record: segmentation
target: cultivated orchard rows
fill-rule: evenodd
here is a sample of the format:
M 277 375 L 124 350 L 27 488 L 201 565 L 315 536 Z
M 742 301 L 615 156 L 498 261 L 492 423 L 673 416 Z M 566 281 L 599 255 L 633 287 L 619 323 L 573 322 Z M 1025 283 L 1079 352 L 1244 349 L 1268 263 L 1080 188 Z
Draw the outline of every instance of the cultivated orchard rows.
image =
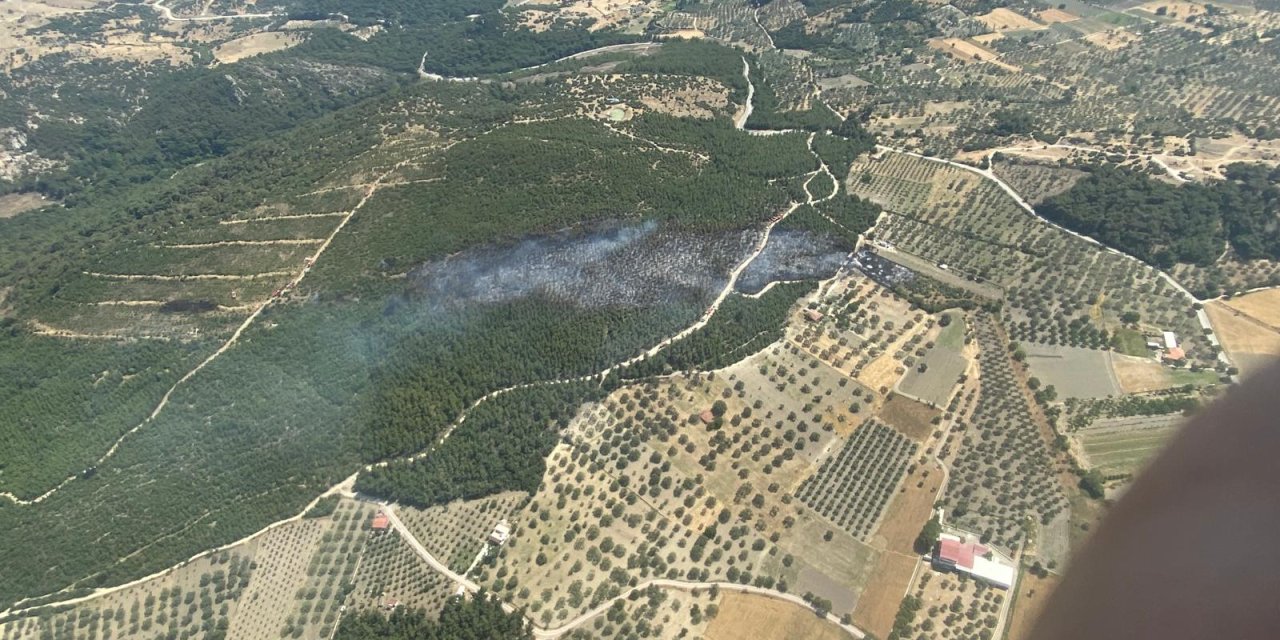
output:
M 913 366 L 917 357 L 923 356 L 925 335 L 935 324 L 935 320 L 871 281 L 857 278 L 843 280 L 827 289 L 812 308 L 825 316 L 820 321 L 800 323 L 793 338 L 806 352 L 855 378 L 859 376 L 868 365 L 893 349 L 892 356 L 903 368 Z
M 75 638 L 92 640 L 117 638 L 228 638 L 228 616 L 250 581 L 259 577 L 254 562 L 238 554 L 225 552 L 215 556 L 201 567 L 202 573 L 187 572 L 181 585 L 162 587 L 153 583 L 145 587 L 129 591 L 126 596 L 114 596 L 101 602 L 56 613 L 50 612 L 37 617 L 25 618 L 4 625 L 0 635 L 3 640 L 58 640 Z
M 1017 548 L 1024 535 L 1023 524 L 1029 518 L 1044 524 L 1069 505 L 1054 475 L 1053 464 L 1031 415 L 1027 400 L 1013 370 L 1006 341 L 1002 338 L 995 318 L 985 313 L 973 315 L 972 332 L 979 345 L 979 383 L 965 385 L 953 399 L 948 411 L 954 415 L 969 415 L 969 419 L 953 422 L 938 456 L 945 459 L 954 451 L 945 500 L 949 521 L 981 535 L 984 540 L 1010 550 Z
M 801 566 L 822 566 L 825 554 L 838 553 L 843 558 L 866 553 L 852 536 L 826 527 L 791 494 L 816 466 L 816 458 L 842 429 L 854 427 L 847 419 L 830 420 L 826 408 L 838 401 L 845 378 L 814 361 L 807 365 L 788 347 L 777 346 L 728 373 L 698 374 L 623 389 L 599 404 L 584 409 L 550 457 L 542 488 L 513 522 L 513 538 L 478 570 L 477 581 L 547 624 L 566 620 L 647 579 L 718 580 L 800 592 Z M 804 532 L 822 530 L 827 534 L 806 540 Z M 874 519 L 878 505 L 862 507 Z M 711 419 L 700 416 L 710 406 Z
M 528 494 L 521 492 L 508 492 L 471 501 L 458 502 L 421 509 L 409 509 L 400 512 L 400 517 L 413 534 L 434 557 L 459 574 L 463 574 L 485 547 L 485 540 L 498 522 L 512 517 L 528 498 Z
M 1080 179 L 1086 175 L 1083 171 L 1060 166 L 1056 163 L 1043 164 L 1032 161 L 1021 160 L 1006 156 L 995 161 L 991 167 L 992 171 L 1025 199 L 1029 203 L 1035 205 L 1052 196 L 1066 191 Z
M 389 609 L 399 606 L 424 609 L 433 615 L 441 610 L 449 597 L 455 594 L 457 588 L 450 580 L 426 564 L 400 536 L 398 531 L 389 530 L 370 537 L 367 550 L 361 561 L 360 571 L 350 597 L 351 606 L 364 609 Z M 399 513 L 407 513 L 408 509 L 399 509 Z
M 1191 302 L 1153 269 L 1116 252 L 1109 251 L 1046 224 L 1017 207 L 988 180 L 969 193 L 979 194 L 958 210 L 927 208 L 913 212 L 888 212 L 873 232 L 874 237 L 899 249 L 923 257 L 977 281 L 992 283 L 1005 289 L 1006 321 L 1015 340 L 1103 349 L 1108 343 L 1101 330 L 1111 331 L 1126 310 L 1139 313 L 1145 325 L 1177 333 L 1190 358 L 1206 366 L 1216 366 L 1216 350 L 1208 342 L 1195 317 Z M 944 165 L 887 151 L 880 160 L 870 159 L 863 170 L 881 174 L 883 190 L 920 189 L 925 177 L 921 170 Z M 850 189 L 863 197 L 877 198 L 880 194 L 856 178 L 850 181 Z
M 1141 39 L 1127 47 L 1113 51 L 1081 42 L 1063 44 L 1055 47 L 1027 48 L 1007 54 L 1006 61 L 1047 77 L 1066 79 L 1078 88 L 1073 102 L 1064 112 L 1043 114 L 1049 122 L 1071 130 L 1095 130 L 1106 121 L 1094 120 L 1088 110 L 1109 107 L 1123 114 L 1138 114 L 1139 121 L 1163 120 L 1175 126 L 1188 127 L 1198 136 L 1224 135 L 1237 126 L 1250 133 L 1262 125 L 1273 127 L 1280 110 L 1280 78 L 1273 72 L 1280 60 L 1273 45 L 1255 39 L 1256 27 L 1243 20 L 1217 18 L 1229 31 L 1217 37 L 1208 37 L 1191 29 L 1170 26 L 1137 28 Z
M 828 458 L 816 473 L 802 484 L 797 494 L 800 500 L 857 538 L 866 539 L 873 531 L 918 446 L 894 429 L 872 419 L 858 428 L 836 456 Z

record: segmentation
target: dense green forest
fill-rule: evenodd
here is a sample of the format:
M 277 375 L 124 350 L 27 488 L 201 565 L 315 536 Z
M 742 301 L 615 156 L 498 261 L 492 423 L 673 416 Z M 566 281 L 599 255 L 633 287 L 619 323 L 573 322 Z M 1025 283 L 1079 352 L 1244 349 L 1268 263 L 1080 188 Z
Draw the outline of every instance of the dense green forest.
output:
M 837 127 L 841 122 L 838 116 L 816 99 L 806 111 L 783 110 L 781 101 L 774 86 L 758 62 L 751 67 L 751 79 L 755 89 L 753 110 L 746 123 L 746 128 L 757 129 L 802 129 L 808 131 L 824 131 Z
M 1256 165 L 1235 164 L 1228 167 L 1226 180 L 1203 185 L 1191 183 L 1176 186 L 1125 170 L 1107 167 L 1093 167 L 1089 176 L 1079 181 L 1068 191 L 1048 199 L 1036 208 L 1040 215 L 1163 268 L 1168 268 L 1180 262 L 1206 266 L 1217 260 L 1229 243 L 1239 257 L 1245 259 L 1280 259 L 1280 186 L 1280 171 Z
M 536 491 L 545 470 L 545 459 L 559 438 L 558 432 L 565 427 L 579 405 L 603 394 L 597 380 L 536 386 L 501 395 L 477 407 L 446 441 L 424 459 L 411 462 L 393 462 L 360 475 L 356 488 L 360 492 L 415 506 L 426 507 L 461 499 L 474 499 L 508 490 Z
M 434 620 L 421 610 L 398 608 L 388 616 L 378 611 L 365 611 L 344 616 L 333 640 L 533 640 L 532 630 L 527 624 L 521 611 L 508 614 L 502 608 L 501 603 L 482 592 L 470 599 L 456 598 L 447 602 L 438 618 Z
M 417 281 L 389 277 L 457 251 L 514 242 L 596 220 L 657 225 L 656 233 L 735 238 L 773 216 L 794 196 L 786 183 L 816 167 L 802 134 L 755 138 L 722 122 L 648 116 L 627 124 L 634 134 L 710 157 L 698 163 L 633 142 L 599 124 L 569 120 L 497 129 L 497 124 L 560 107 L 557 86 L 420 83 L 316 117 L 298 127 L 251 142 L 169 178 L 90 193 L 55 216 L 21 216 L 0 221 L 0 232 L 13 240 L 0 248 L 1 285 L 14 287 L 9 303 L 23 322 L 110 293 L 111 282 L 86 282 L 84 272 L 99 264 L 123 269 L 153 266 L 142 248 L 160 241 L 218 237 L 221 221 L 271 203 L 286 203 L 297 211 L 334 211 L 351 205 L 339 195 L 304 196 L 331 176 L 360 175 L 397 160 L 368 152 L 380 141 L 423 126 L 430 131 L 420 171 L 443 170 L 449 182 L 387 188 L 370 200 L 336 239 L 292 301 L 270 305 L 232 348 L 175 391 L 165 411 L 127 439 L 112 458 L 35 506 L 0 503 L 1 603 L 60 589 L 114 584 L 159 569 L 291 515 L 363 463 L 423 451 L 479 397 L 508 386 L 593 374 L 640 352 L 697 319 L 709 303 L 707 290 L 680 290 L 645 305 L 577 305 L 535 294 L 441 311 L 421 295 Z M 49 420 L 83 410 L 104 410 L 85 436 L 71 434 L 56 461 L 75 474 L 102 452 L 101 443 L 132 427 L 138 411 L 195 357 L 207 355 L 210 344 L 136 347 L 115 363 L 101 361 L 92 349 L 41 350 L 39 340 L 10 326 L 3 380 L 6 414 L 0 426 L 5 442 L 17 442 L 44 427 L 23 421 L 26 413 Z M 549 385 L 485 403 L 424 462 L 369 478 L 422 503 L 537 483 L 542 457 L 573 403 L 595 391 L 575 385 Z M 716 344 L 738 349 L 746 332 L 734 329 L 688 355 L 690 365 L 708 363 Z M 107 364 L 107 383 L 134 387 L 133 396 L 93 395 L 92 363 Z M 57 400 L 74 406 L 45 412 L 23 394 L 37 392 L 42 384 L 61 389 Z M 29 496 L 49 484 L 12 478 L 21 468 L 9 466 L 2 487 Z M 784 311 L 800 291 L 780 286 L 765 301 Z M 748 324 L 773 315 L 738 311 L 736 301 L 721 308 Z M 725 274 L 732 254 L 711 265 Z M 727 56 L 707 57 L 722 72 Z M 666 63 L 694 69 L 693 59 Z
M 774 286 L 758 298 L 735 296 L 728 298 L 705 326 L 651 358 L 631 366 L 618 373 L 605 383 L 611 386 L 613 379 L 633 380 L 680 371 L 720 368 L 731 364 L 781 338 L 788 314 L 797 299 L 811 292 L 815 285 L 811 283 L 788 283 Z

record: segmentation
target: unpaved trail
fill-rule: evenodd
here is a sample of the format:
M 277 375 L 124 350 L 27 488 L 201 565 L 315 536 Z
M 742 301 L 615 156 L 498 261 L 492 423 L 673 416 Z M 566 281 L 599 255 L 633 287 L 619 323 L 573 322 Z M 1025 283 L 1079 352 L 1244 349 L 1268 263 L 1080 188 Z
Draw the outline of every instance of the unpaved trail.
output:
M 219 224 L 229 225 L 236 224 L 247 224 L 256 222 L 280 220 L 287 220 L 313 218 L 337 217 L 346 215 L 346 211 L 338 211 L 334 212 L 297 214 L 290 214 L 239 219 L 220 220 Z M 370 185 L 360 185 L 366 188 Z
M 83 274 L 93 277 L 116 280 L 139 281 L 178 281 L 201 280 L 222 280 L 231 281 L 256 280 L 295 275 L 293 271 L 274 271 L 251 274 L 200 274 L 178 275 L 143 274 L 114 274 L 98 272 L 84 271 Z
M 105 9 L 111 9 L 118 6 L 133 7 L 147 7 L 160 13 L 166 20 L 176 22 L 197 22 L 244 19 L 262 19 L 284 17 L 288 14 L 276 13 L 246 13 L 240 14 L 206 15 L 187 17 L 175 16 L 172 10 L 163 4 L 164 0 L 156 0 L 152 2 L 142 2 L 138 3 L 124 2 L 117 2 L 110 5 Z M 207 2 L 205 7 L 207 10 Z
M 1166 164 L 1163 154 L 1145 153 L 1130 151 L 1118 152 L 1095 148 L 1066 144 L 1054 143 L 1034 146 L 1014 146 L 997 148 L 988 153 L 988 166 L 991 166 L 991 158 L 996 152 L 1033 155 L 1034 151 L 1049 149 L 1059 149 L 1106 155 L 1122 155 L 1128 158 L 1144 159 L 1158 166 L 1167 173 L 1169 177 L 1180 183 L 1191 182 L 1179 172 Z
M 243 246 L 293 246 L 318 244 L 323 242 L 323 238 L 304 238 L 298 239 L 250 240 L 229 240 L 200 243 L 159 244 L 154 246 L 160 248 L 183 249 L 196 249 Z
M 568 61 L 593 56 L 603 53 L 625 51 L 647 52 L 648 50 L 661 47 L 663 43 L 657 42 L 637 42 L 609 45 L 603 46 L 569 55 L 547 62 L 504 72 L 505 74 L 522 73 L 535 70 Z M 489 83 L 491 79 L 472 76 L 447 76 L 425 71 L 425 64 L 430 50 L 424 51 L 417 69 L 418 76 L 423 79 L 431 81 L 460 82 L 476 82 Z
M 745 102 L 742 109 L 734 118 L 734 126 L 736 129 L 743 130 L 754 109 L 753 102 L 755 89 L 750 77 L 750 66 L 745 56 L 742 57 L 743 67 L 743 76 L 747 83 L 748 91 Z

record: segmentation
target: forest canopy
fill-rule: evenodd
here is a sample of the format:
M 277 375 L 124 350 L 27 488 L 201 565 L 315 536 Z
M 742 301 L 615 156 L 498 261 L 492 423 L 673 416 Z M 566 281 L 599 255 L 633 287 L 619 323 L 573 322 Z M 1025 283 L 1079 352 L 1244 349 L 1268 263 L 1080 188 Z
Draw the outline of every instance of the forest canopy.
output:
M 1280 175 L 1280 171 L 1253 165 L 1235 164 L 1227 168 L 1227 180 L 1206 185 L 1194 184 L 1173 185 L 1120 169 L 1100 166 L 1066 192 L 1049 199 L 1036 209 L 1044 217 L 1165 269 L 1179 262 L 1208 266 L 1222 254 L 1228 243 L 1241 259 L 1280 258 L 1280 226 L 1276 218 L 1280 211 L 1280 188 L 1274 186 Z

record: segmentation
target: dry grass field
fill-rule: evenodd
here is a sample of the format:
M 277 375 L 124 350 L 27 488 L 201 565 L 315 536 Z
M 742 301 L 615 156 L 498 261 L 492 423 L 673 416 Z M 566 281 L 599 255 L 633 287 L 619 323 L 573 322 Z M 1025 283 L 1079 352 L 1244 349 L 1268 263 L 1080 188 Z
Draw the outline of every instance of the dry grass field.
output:
M 1136 8 L 1157 16 L 1162 9 L 1166 17 L 1174 19 L 1183 19 L 1204 14 L 1207 10 L 1203 4 L 1178 0 L 1158 0 L 1142 4 Z
M 1027 571 L 1023 571 L 1020 576 L 1016 595 L 1005 638 L 1009 640 L 1034 640 L 1032 633 L 1035 622 L 1048 599 L 1061 580 L 1058 576 L 1050 574 L 1043 578 L 1037 576 Z
M 708 640 L 740 640 L 744 638 L 764 638 L 768 639 L 801 638 L 809 640 L 847 640 L 847 634 L 837 626 L 815 616 L 811 610 L 786 602 L 758 595 L 731 592 L 723 595 L 716 618 L 708 626 L 704 637 Z
M 1036 14 L 1040 21 L 1047 24 L 1071 22 L 1079 19 L 1079 17 L 1060 9 L 1055 8 L 1051 8 L 1040 11 Z
M 1215 301 L 1204 306 L 1207 312 L 1224 350 L 1243 375 L 1247 376 L 1269 365 L 1280 355 L 1280 334 L 1269 325 L 1222 302 Z
M 39 193 L 14 193 L 0 196 L 0 219 L 12 217 L 22 213 L 41 208 L 52 203 Z
M 1280 289 L 1269 289 L 1248 294 L 1224 301 L 1226 305 L 1268 325 L 1280 331 Z
M 222 63 L 230 63 L 261 54 L 282 50 L 293 46 L 302 41 L 302 36 L 296 33 L 278 32 L 264 32 L 249 35 L 220 44 L 213 51 L 215 58 Z
M 894 620 L 906 591 L 909 587 L 918 563 L 917 557 L 891 553 L 886 553 L 881 555 L 870 580 L 865 594 L 859 601 L 853 615 L 854 624 L 859 628 L 873 634 L 878 638 L 887 637 L 892 628 Z
M 1122 387 L 1113 372 L 1111 362 L 1111 352 L 1056 345 L 1027 344 L 1023 347 L 1027 355 L 1026 361 L 1030 368 L 1031 374 L 1045 385 L 1054 385 L 1059 397 L 1096 398 L 1119 395 Z
M 1014 30 L 1027 30 L 1044 29 L 1045 26 L 1010 9 L 1001 7 L 997 8 L 986 14 L 977 16 L 977 20 L 982 22 L 995 31 Z

